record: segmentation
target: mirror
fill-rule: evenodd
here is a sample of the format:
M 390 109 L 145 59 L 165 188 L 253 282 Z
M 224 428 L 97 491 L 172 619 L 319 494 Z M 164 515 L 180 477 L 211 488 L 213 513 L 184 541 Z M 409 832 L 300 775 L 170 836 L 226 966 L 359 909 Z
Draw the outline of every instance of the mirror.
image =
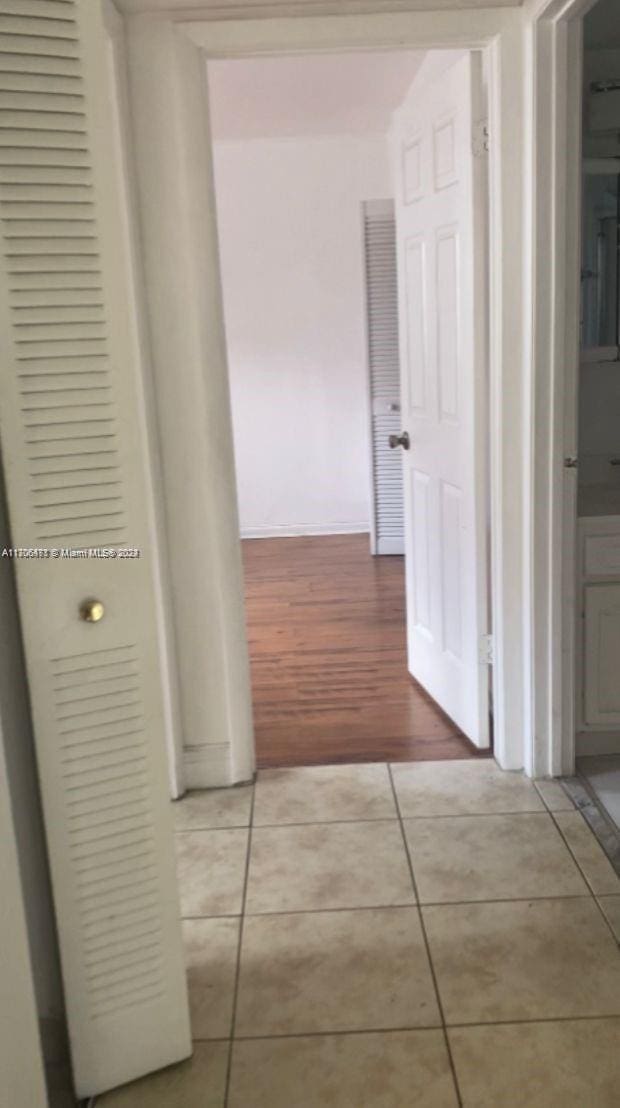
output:
M 618 173 L 586 173 L 583 181 L 581 296 L 581 343 L 583 348 L 618 346 L 619 342 L 619 309 L 620 287 L 619 277 L 620 177 Z

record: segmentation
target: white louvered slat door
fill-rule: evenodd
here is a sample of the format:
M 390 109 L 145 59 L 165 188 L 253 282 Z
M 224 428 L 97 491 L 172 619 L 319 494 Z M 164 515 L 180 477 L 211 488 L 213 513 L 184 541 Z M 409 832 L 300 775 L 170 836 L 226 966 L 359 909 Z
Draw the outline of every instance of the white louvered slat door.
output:
M 168 795 L 164 718 L 159 670 L 152 538 L 145 478 L 146 455 L 143 408 L 127 282 L 127 255 L 122 229 L 104 29 L 99 1 L 85 0 L 0 0 L 0 322 L 2 359 L 0 427 L 14 546 L 44 553 L 14 560 L 18 589 L 62 963 L 76 1090 L 82 1097 L 122 1083 L 189 1055 L 190 1039 Z M 105 605 L 104 619 L 91 624 L 79 617 L 82 602 L 97 598 Z M 111 556 L 64 557 L 53 550 L 107 550 Z
M 404 554 L 403 488 L 401 460 L 397 453 L 389 448 L 389 435 L 400 431 L 400 379 L 398 329 L 398 293 L 394 203 L 391 199 L 363 202 L 363 214 L 367 315 L 368 361 L 370 385 L 372 464 L 372 552 L 379 555 Z

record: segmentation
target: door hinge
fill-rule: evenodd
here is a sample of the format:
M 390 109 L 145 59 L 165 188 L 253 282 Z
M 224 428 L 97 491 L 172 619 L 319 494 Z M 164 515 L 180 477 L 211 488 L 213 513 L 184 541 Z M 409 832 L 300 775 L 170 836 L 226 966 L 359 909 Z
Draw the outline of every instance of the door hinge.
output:
M 494 646 L 492 634 L 485 634 L 480 637 L 479 642 L 479 660 L 481 664 L 492 665 L 494 661 Z
M 489 124 L 487 120 L 481 120 L 473 125 L 472 134 L 472 153 L 474 157 L 483 157 L 489 152 L 490 144 Z

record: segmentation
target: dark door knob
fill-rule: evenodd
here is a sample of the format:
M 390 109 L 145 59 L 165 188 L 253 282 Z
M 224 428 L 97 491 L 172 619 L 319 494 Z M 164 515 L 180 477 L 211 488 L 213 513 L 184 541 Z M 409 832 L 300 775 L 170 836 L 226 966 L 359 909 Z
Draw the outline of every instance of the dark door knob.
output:
M 389 445 L 391 449 L 394 449 L 401 445 L 407 451 L 410 447 L 410 440 L 408 432 L 404 431 L 399 435 L 393 434 L 389 435 Z

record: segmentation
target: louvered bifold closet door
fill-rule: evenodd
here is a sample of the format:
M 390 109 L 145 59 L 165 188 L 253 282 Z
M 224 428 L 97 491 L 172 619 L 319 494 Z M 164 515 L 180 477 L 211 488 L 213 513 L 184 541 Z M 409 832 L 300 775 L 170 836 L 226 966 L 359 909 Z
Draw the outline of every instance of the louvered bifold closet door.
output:
M 400 451 L 390 450 L 388 443 L 389 434 L 400 432 L 400 381 L 398 331 L 398 294 L 394 205 L 392 200 L 366 201 L 363 206 L 367 302 L 367 324 L 370 382 L 375 554 L 404 554 L 403 485 Z
M 98 0 L 0 0 L 0 217 L 1 221 L 0 326 L 2 353 L 0 429 L 14 546 L 42 553 L 14 560 L 20 605 L 77 1093 L 86 1096 L 187 1056 L 190 1043 L 170 818 L 155 609 L 156 601 L 145 478 L 144 418 L 130 301 L 111 117 L 106 41 Z M 79 617 L 81 604 L 94 598 L 104 603 L 104 619 L 90 623 Z M 55 552 L 90 548 L 111 551 L 111 557 L 65 557 Z M 141 550 L 141 557 L 119 557 L 133 547 Z

